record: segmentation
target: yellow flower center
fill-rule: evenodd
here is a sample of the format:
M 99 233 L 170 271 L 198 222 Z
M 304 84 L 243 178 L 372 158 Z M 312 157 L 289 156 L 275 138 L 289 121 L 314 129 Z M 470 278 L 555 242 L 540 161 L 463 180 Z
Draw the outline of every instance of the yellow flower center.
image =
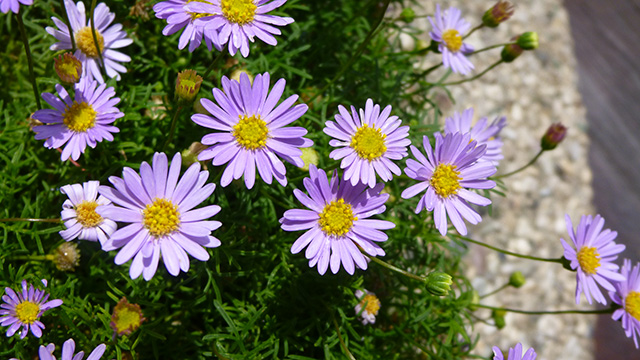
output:
M 143 224 L 154 237 L 161 237 L 173 232 L 178 229 L 180 221 L 180 214 L 177 210 L 177 206 L 167 199 L 161 198 L 156 198 L 152 204 L 147 205 L 143 212 Z
M 366 312 L 370 314 L 377 315 L 381 305 L 379 299 L 373 294 L 368 294 L 363 297 L 363 298 L 360 303 L 361 306 L 365 306 L 366 303 L 365 312 Z
M 78 103 L 74 101 L 73 106 L 67 106 L 63 115 L 63 123 L 71 130 L 77 132 L 84 132 L 94 127 L 97 113 L 93 108 L 93 107 L 85 102 Z
M 192 21 L 196 19 L 204 17 L 216 15 L 214 14 L 206 13 L 202 13 L 186 12 L 191 15 Z M 187 4 L 195 1 L 196 2 L 204 3 L 212 5 L 212 3 L 208 1 L 202 0 L 189 0 L 184 4 Z
M 95 58 L 104 51 L 104 39 L 102 35 L 96 30 L 96 37 L 98 41 L 99 49 L 96 46 L 94 40 L 92 31 L 90 27 L 84 27 L 75 34 L 77 46 L 86 56 Z
M 248 116 L 244 115 L 239 115 L 240 120 L 233 128 L 233 135 L 238 143 L 246 149 L 249 150 L 254 150 L 266 146 L 266 142 L 268 135 L 268 129 L 266 123 L 261 119 L 259 115 Z
M 221 7 L 223 14 L 228 21 L 242 25 L 249 23 L 253 21 L 255 16 L 257 7 L 252 0 L 221 0 Z
M 79 204 L 75 208 L 77 216 L 77 220 L 83 227 L 88 228 L 94 227 L 101 223 L 103 219 L 95 210 L 98 206 L 97 202 L 93 201 L 84 201 Z
M 450 51 L 455 52 L 459 51 L 462 45 L 462 37 L 458 31 L 454 29 L 449 29 L 444 31 L 442 35 L 442 39 L 445 45 Z
M 347 233 L 351 228 L 354 221 L 359 219 L 353 215 L 351 204 L 345 204 L 344 199 L 340 198 L 339 200 L 330 202 L 332 203 L 326 205 L 320 215 L 319 224 L 324 233 L 328 235 L 341 236 Z
M 55 59 L 54 63 L 54 67 L 56 72 L 63 82 L 71 83 L 75 83 L 79 80 L 82 70 L 82 66 L 81 62 L 70 53 L 66 53 L 62 55 Z
M 596 274 L 596 271 L 600 265 L 600 256 L 596 251 L 596 247 L 590 247 L 584 246 L 578 251 L 577 256 L 578 261 L 580 266 L 584 272 L 590 275 Z
M 386 134 L 382 134 L 380 129 L 372 128 L 365 124 L 358 129 L 353 137 L 352 137 L 350 145 L 362 159 L 366 159 L 370 161 L 374 160 L 380 157 L 385 153 L 387 149 L 385 145 Z
M 438 195 L 444 198 L 446 198 L 453 194 L 456 194 L 458 189 L 461 187 L 459 181 L 463 179 L 459 176 L 460 172 L 456 170 L 457 166 L 449 164 L 439 164 L 434 171 L 430 180 L 430 184 Z
M 130 330 L 132 331 L 140 327 L 141 323 L 141 314 L 137 311 L 133 310 L 128 307 L 124 307 L 117 310 L 114 317 L 115 319 L 114 323 L 116 328 L 116 333 L 121 333 L 126 330 Z
M 638 292 L 632 291 L 628 293 L 628 294 L 625 300 L 625 309 L 631 316 L 640 321 L 640 293 Z
M 33 324 L 37 320 L 40 309 L 39 305 L 30 301 L 23 301 L 15 307 L 16 317 L 24 324 Z

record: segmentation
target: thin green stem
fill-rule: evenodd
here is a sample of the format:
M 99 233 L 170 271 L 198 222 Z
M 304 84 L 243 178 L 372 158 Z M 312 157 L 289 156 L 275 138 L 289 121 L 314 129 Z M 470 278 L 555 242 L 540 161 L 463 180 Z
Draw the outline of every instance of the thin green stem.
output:
M 92 4 L 90 14 L 91 12 L 91 20 L 90 18 L 92 35 L 96 49 L 98 54 L 99 64 L 101 70 L 106 82 L 106 72 L 103 58 L 102 53 L 103 49 L 101 49 L 99 44 L 95 27 L 95 14 L 96 0 L 92 0 Z
M 502 63 L 504 61 L 501 59 L 496 62 L 480 73 L 470 78 L 465 79 L 453 82 L 447 83 L 442 84 L 443 86 L 456 85 L 475 80 L 481 77 L 489 71 L 491 70 Z
M 223 53 L 224 52 L 219 52 L 219 53 L 214 60 L 205 71 L 203 77 L 203 79 L 206 79 L 215 66 L 222 57 Z
M 499 292 L 510 286 L 510 285 L 508 282 L 500 287 L 484 295 L 479 296 L 480 299 L 486 298 Z
M 477 30 L 478 30 L 484 27 L 484 24 L 480 23 L 482 24 L 480 24 L 469 31 L 463 38 L 463 40 L 470 36 L 473 33 Z
M 177 123 L 177 119 L 182 109 L 182 106 L 178 106 L 176 110 L 172 119 L 169 135 L 163 147 L 163 151 L 165 151 L 173 139 L 174 136 Z
M 38 110 L 42 109 L 39 91 L 37 86 L 35 74 L 33 66 L 33 61 L 27 36 L 26 31 L 22 17 L 23 5 L 16 16 L 18 25 L 22 40 L 24 44 L 26 56 L 28 61 L 28 66 L 30 78 L 32 85 L 34 96 Z
M 67 27 L 70 35 L 70 39 L 72 47 L 72 53 L 75 53 L 76 47 L 75 39 L 72 28 L 71 28 L 67 10 L 65 4 L 65 0 L 60 0 L 60 4 L 64 15 L 63 20 L 64 20 Z
M 48 255 L 33 255 L 13 256 L 9 258 L 7 259 L 9 260 L 32 261 L 50 261 L 54 260 L 54 255 L 50 254 Z
M 515 42 L 507 42 L 509 43 L 504 43 L 492 45 L 475 51 L 469 55 L 474 55 L 489 50 L 500 47 L 503 47 L 509 45 L 515 44 Z
M 482 246 L 498 252 L 504 253 L 504 254 L 521 258 L 545 262 L 551 262 L 556 263 L 563 264 L 563 258 L 543 258 L 516 253 L 502 249 L 486 244 L 485 243 L 468 238 L 460 236 L 455 236 L 456 238 Z
M 367 35 L 363 41 L 359 46 L 351 57 L 340 69 L 333 78 L 310 99 L 307 103 L 312 103 L 317 97 L 321 95 L 338 79 L 347 71 L 360 56 L 363 52 L 373 37 L 379 29 L 380 24 L 381 24 L 389 5 L 391 0 L 385 0 L 382 11 L 380 12 L 380 16 L 372 27 Z
M 417 280 L 421 282 L 425 282 L 427 280 L 426 279 L 417 275 L 408 272 L 392 265 L 375 257 L 363 252 L 363 254 L 369 258 L 371 260 L 388 269 L 396 272 L 403 275 L 415 280 Z
M 472 304 L 476 307 L 494 310 L 511 312 L 514 313 L 533 315 L 556 314 L 556 315 L 567 314 L 605 314 L 612 313 L 615 309 L 614 307 L 598 310 L 571 310 L 549 311 L 528 311 L 516 309 L 504 308 L 500 307 L 496 307 L 480 304 Z
M 537 160 L 542 154 L 545 150 L 541 149 L 527 164 L 516 170 L 512 171 L 508 173 L 495 176 L 491 177 L 494 179 L 507 177 L 513 175 L 522 171 L 528 167 L 534 164 Z
M 29 218 L 28 218 L 2 218 L 1 220 L 0 218 L 0 222 L 37 222 L 56 223 L 62 223 L 62 221 L 60 218 L 50 219 Z
M 356 360 L 349 350 L 341 335 L 340 329 L 336 320 L 334 316 L 332 315 L 333 324 L 334 324 L 339 340 L 342 349 L 345 353 L 346 356 L 351 360 Z

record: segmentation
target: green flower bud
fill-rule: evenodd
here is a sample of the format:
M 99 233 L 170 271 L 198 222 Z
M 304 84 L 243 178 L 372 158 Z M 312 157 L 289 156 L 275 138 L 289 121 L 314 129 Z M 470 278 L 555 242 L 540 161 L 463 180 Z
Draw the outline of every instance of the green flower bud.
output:
M 492 317 L 497 328 L 500 329 L 505 328 L 506 324 L 505 318 L 506 312 L 505 310 L 493 310 L 492 313 Z
M 449 274 L 441 272 L 431 272 L 427 277 L 426 281 L 427 287 L 427 291 L 433 295 L 438 296 L 446 296 L 451 289 L 452 278 Z
M 518 38 L 516 42 L 523 50 L 532 50 L 537 49 L 539 45 L 538 40 L 538 34 L 535 32 L 526 32 L 521 35 Z
M 508 63 L 513 61 L 522 54 L 523 50 L 519 45 L 515 44 L 507 44 L 509 45 L 505 45 L 501 53 L 501 58 L 503 61 Z
M 415 18 L 415 11 L 411 8 L 408 7 L 403 9 L 400 15 L 401 20 L 405 22 L 405 23 L 409 23 L 413 21 Z
M 192 103 L 200 89 L 201 83 L 202 85 L 203 78 L 197 74 L 195 70 L 184 70 L 178 74 L 176 82 L 175 93 L 176 98 L 180 101 L 186 103 Z
M 509 280 L 509 285 L 516 288 L 520 288 L 521 287 L 525 284 L 526 280 L 524 276 L 521 271 L 517 271 L 513 273 L 512 273 Z
M 541 145 L 542 149 L 546 151 L 555 149 L 559 143 L 563 141 L 564 137 L 566 136 L 567 128 L 560 123 L 554 123 L 548 128 L 546 132 L 543 136 L 541 140 Z
M 514 7 L 510 2 L 506 1 L 499 0 L 491 9 L 487 10 L 483 16 L 482 21 L 485 26 L 493 28 L 497 27 L 501 23 L 509 19 L 513 15 L 514 11 Z
M 311 164 L 317 166 L 319 161 L 318 152 L 311 147 L 306 147 L 308 148 L 301 148 L 302 153 L 301 158 L 305 164 L 300 168 L 305 171 L 309 171 L 309 168 Z

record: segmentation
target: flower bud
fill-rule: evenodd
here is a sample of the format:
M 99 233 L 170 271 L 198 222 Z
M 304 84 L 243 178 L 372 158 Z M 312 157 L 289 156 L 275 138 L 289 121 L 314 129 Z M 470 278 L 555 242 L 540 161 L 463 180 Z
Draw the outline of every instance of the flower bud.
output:
M 532 50 L 537 49 L 539 45 L 538 40 L 538 34 L 535 32 L 526 32 L 521 35 L 520 35 L 516 41 L 519 46 L 524 50 Z
M 55 251 L 53 256 L 53 260 L 57 268 L 62 271 L 74 271 L 79 264 L 80 252 L 77 248 L 77 243 L 65 242 L 58 247 Z
M 485 26 L 493 28 L 497 27 L 501 23 L 506 21 L 513 15 L 514 11 L 514 7 L 510 2 L 506 1 L 499 0 L 491 9 L 487 10 L 483 16 L 482 21 Z
M 306 147 L 308 148 L 301 148 L 302 153 L 301 158 L 305 164 L 300 168 L 305 171 L 309 171 L 309 168 L 311 164 L 317 166 L 319 161 L 318 152 L 311 147 Z
M 509 45 L 505 45 L 501 53 L 501 58 L 503 61 L 508 63 L 513 61 L 522 54 L 523 50 L 519 45 L 515 44 L 507 44 Z
M 57 74 L 60 78 L 62 82 L 69 84 L 77 83 L 80 79 L 82 72 L 82 63 L 71 53 L 67 52 L 55 58 L 54 63 L 54 68 Z
M 175 95 L 178 100 L 187 103 L 192 103 L 200 89 L 203 78 L 197 74 L 195 70 L 188 69 L 178 73 L 175 90 Z
M 133 304 L 129 303 L 126 297 L 122 297 L 118 304 L 114 307 L 111 319 L 110 325 L 117 335 L 128 335 L 139 328 L 141 324 L 145 319 L 138 304 Z
M 412 22 L 415 18 L 415 11 L 411 8 L 407 7 L 402 10 L 400 15 L 400 19 L 406 23 L 408 23 Z
M 182 167 L 189 167 L 194 163 L 198 162 L 198 156 L 201 151 L 208 148 L 208 146 L 203 144 L 199 142 L 193 142 L 188 149 L 186 149 L 181 152 L 182 160 Z
M 505 318 L 506 312 L 505 310 L 492 310 L 492 317 L 497 328 L 500 329 L 505 328 L 506 324 Z
M 564 138 L 566 136 L 567 128 L 560 123 L 555 123 L 549 127 L 544 135 L 541 140 L 541 145 L 542 149 L 546 151 L 555 149 L 557 146 Z
M 513 273 L 512 273 L 509 279 L 509 285 L 516 288 L 520 288 L 521 287 L 525 284 L 526 280 L 524 276 L 521 271 L 517 271 Z
M 431 272 L 427 277 L 426 281 L 427 287 L 427 291 L 433 295 L 438 296 L 446 296 L 451 289 L 452 278 L 449 274 L 441 272 Z

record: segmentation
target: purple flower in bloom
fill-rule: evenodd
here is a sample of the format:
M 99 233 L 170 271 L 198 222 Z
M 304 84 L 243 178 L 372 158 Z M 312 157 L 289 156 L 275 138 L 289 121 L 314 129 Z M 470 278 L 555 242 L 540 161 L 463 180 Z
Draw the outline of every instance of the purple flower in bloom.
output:
M 23 327 L 19 337 L 24 338 L 31 328 L 31 333 L 39 339 L 42 335 L 42 330 L 45 326 L 42 322 L 38 320 L 43 314 L 47 310 L 60 306 L 63 302 L 58 299 L 47 301 L 50 295 L 43 290 L 34 289 L 33 285 L 27 286 L 27 282 L 23 279 L 22 284 L 22 291 L 17 293 L 12 289 L 8 287 L 5 288 L 5 295 L 2 296 L 3 304 L 0 304 L 0 326 L 10 326 L 6 334 L 7 337 L 13 336 L 20 327 Z M 41 280 L 46 288 L 47 280 Z
M 168 36 L 173 34 L 182 29 L 184 29 L 179 39 L 179 49 L 183 49 L 188 43 L 190 52 L 193 52 L 201 43 L 204 35 L 205 43 L 210 51 L 212 48 L 212 44 L 219 50 L 223 49 L 218 43 L 218 39 L 217 32 L 204 32 L 204 26 L 207 22 L 200 22 L 197 27 L 194 20 L 206 16 L 212 16 L 209 14 L 201 14 L 188 11 L 184 8 L 186 4 L 197 0 L 170 0 L 160 2 L 154 5 L 153 9 L 157 18 L 166 20 L 168 24 L 163 30 L 163 35 Z M 199 2 L 208 3 L 205 1 L 199 1 Z
M 441 14 L 439 4 L 437 4 L 434 18 L 428 18 L 432 26 L 432 31 L 429 33 L 433 40 L 439 43 L 438 48 L 442 54 L 444 67 L 449 68 L 454 72 L 466 75 L 475 67 L 465 56 L 473 52 L 473 47 L 467 44 L 463 43 L 463 34 L 470 30 L 471 24 L 465 20 L 461 18 L 461 11 L 455 7 L 451 7 L 445 14 Z
M 597 284 L 609 291 L 615 291 L 612 282 L 625 281 L 625 277 L 618 273 L 619 266 L 612 262 L 617 259 L 617 254 L 621 253 L 626 247 L 621 244 L 617 244 L 613 241 L 618 233 L 607 228 L 603 232 L 604 220 L 600 215 L 592 216 L 582 216 L 575 233 L 570 217 L 566 215 L 567 230 L 573 246 L 569 245 L 565 240 L 561 239 L 565 258 L 570 261 L 571 269 L 577 269 L 577 284 L 575 296 L 576 304 L 580 303 L 580 295 L 583 291 L 590 305 L 593 297 L 598 302 L 606 306 L 607 302 Z
M 299 201 L 309 209 L 294 209 L 286 211 L 280 221 L 282 229 L 286 231 L 308 230 L 293 243 L 291 251 L 294 255 L 307 246 L 305 255 L 309 262 L 310 267 L 318 266 L 318 272 L 323 275 L 330 264 L 333 274 L 338 273 L 341 264 L 349 274 L 354 274 L 355 266 L 367 270 L 367 260 L 360 249 L 372 256 L 381 256 L 386 253 L 376 242 L 386 241 L 389 237 L 382 231 L 396 227 L 392 222 L 367 218 L 384 212 L 386 208 L 384 205 L 390 194 L 379 194 L 385 185 L 380 183 L 372 188 L 360 183 L 354 186 L 348 181 L 338 178 L 338 170 L 334 171 L 330 183 L 325 172 L 312 165 L 309 170 L 310 178 L 304 178 L 303 183 L 310 196 L 295 188 L 294 194 Z
M 201 104 L 212 115 L 194 114 L 191 119 L 199 125 L 219 131 L 204 136 L 201 141 L 203 145 L 212 145 L 200 153 L 197 158 L 201 161 L 211 159 L 215 167 L 229 162 L 219 182 L 224 188 L 234 179 L 239 179 L 243 174 L 247 188 L 251 189 L 255 182 L 256 165 L 261 178 L 270 185 L 273 177 L 284 187 L 287 183 L 285 166 L 278 156 L 298 167 L 304 166 L 301 148 L 312 146 L 314 142 L 302 136 L 307 135 L 307 130 L 301 127 L 285 127 L 300 117 L 308 110 L 308 105 L 300 104 L 292 107 L 298 97 L 294 94 L 275 107 L 283 93 L 286 81 L 279 79 L 269 93 L 269 85 L 270 77 L 268 73 L 256 76 L 252 85 L 246 73 L 241 73 L 240 82 L 223 77 L 222 82 L 223 91 L 213 88 L 213 94 L 218 105 L 207 99 L 201 99 Z
M 127 37 L 127 33 L 122 30 L 122 24 L 110 25 L 115 18 L 115 14 L 110 12 L 108 6 L 103 3 L 98 4 L 95 9 L 95 27 L 98 44 L 95 44 L 90 22 L 86 16 L 85 6 L 82 1 L 75 4 L 70 0 L 65 0 L 65 5 L 77 48 L 74 54 L 82 63 L 83 72 L 82 77 L 94 79 L 101 83 L 105 83 L 99 68 L 99 54 L 101 54 L 104 61 L 105 70 L 108 76 L 120 80 L 120 73 L 126 73 L 126 68 L 118 62 L 127 62 L 132 61 L 130 57 L 114 49 L 122 48 L 131 44 L 133 40 Z M 50 50 L 72 49 L 69 30 L 66 24 L 56 17 L 51 17 L 58 30 L 48 26 L 45 30 L 59 41 L 51 46 Z
M 74 355 L 75 347 L 75 343 L 73 339 L 69 339 L 63 343 L 62 352 L 60 360 L 82 360 L 84 356 L 84 352 L 82 351 Z M 53 352 L 55 349 L 55 344 L 50 344 L 46 347 L 41 345 L 39 349 L 39 356 L 40 360 L 56 360 L 55 356 L 53 356 Z M 102 356 L 106 349 L 106 344 L 100 344 L 93 350 L 86 360 L 99 360 Z
M 146 161 L 140 165 L 140 175 L 130 168 L 123 168 L 123 178 L 112 176 L 108 179 L 115 188 L 100 185 L 99 192 L 116 205 L 103 206 L 98 209 L 101 216 L 117 221 L 131 224 L 117 230 L 103 246 L 103 250 L 108 251 L 122 248 L 114 259 L 119 266 L 133 258 L 129 273 L 133 280 L 143 274 L 144 279 L 148 281 L 153 277 L 157 269 L 159 259 L 161 256 L 170 275 L 177 276 L 181 270 L 187 272 L 191 266 L 187 253 L 199 260 L 208 261 L 209 255 L 203 247 L 216 247 L 221 244 L 218 239 L 210 235 L 212 231 L 220 227 L 221 223 L 217 221 L 205 221 L 219 212 L 221 207 L 214 205 L 193 209 L 212 194 L 216 185 L 212 183 L 204 185 L 210 173 L 201 170 L 198 162 L 191 165 L 180 180 L 181 158 L 180 153 L 175 154 L 169 167 L 165 153 L 155 153 L 151 167 Z
M 483 219 L 468 203 L 484 206 L 491 204 L 490 200 L 467 189 L 490 189 L 495 187 L 495 182 L 485 178 L 496 172 L 496 167 L 489 162 L 478 162 L 486 150 L 486 145 L 477 145 L 477 141 L 471 141 L 471 135 L 458 133 L 448 135 L 444 137 L 439 133 L 435 133 L 435 149 L 432 148 L 427 136 L 423 136 L 423 144 L 427 158 L 412 144 L 411 152 L 418 161 L 411 159 L 407 160 L 407 167 L 404 172 L 411 178 L 421 182 L 402 191 L 401 197 L 405 199 L 411 198 L 425 190 L 425 195 L 419 200 L 416 210 L 416 214 L 423 210 L 434 211 L 434 217 L 435 225 L 442 235 L 447 235 L 447 215 L 460 235 L 467 235 L 467 229 L 462 218 L 475 225 Z
M 61 217 L 64 222 L 66 229 L 59 232 L 65 241 L 69 241 L 77 238 L 81 240 L 99 241 L 101 245 L 105 243 L 109 237 L 117 228 L 115 221 L 103 218 L 95 211 L 99 206 L 110 205 L 112 202 L 103 196 L 98 196 L 99 181 L 91 181 L 81 184 L 74 184 L 61 187 L 61 192 L 70 198 L 63 203 L 63 209 L 61 213 Z
M 622 325 L 627 337 L 633 337 L 636 348 L 639 348 L 638 339 L 640 335 L 640 262 L 631 269 L 631 260 L 625 259 L 621 270 L 621 274 L 626 280 L 614 284 L 615 291 L 609 292 L 612 301 L 623 308 L 616 309 L 611 318 L 616 321 L 622 319 Z
M 446 118 L 444 134 L 446 135 L 458 132 L 463 133 L 470 133 L 472 142 L 474 139 L 478 145 L 486 145 L 486 152 L 478 161 L 489 161 L 498 166 L 498 161 L 504 158 L 501 151 L 503 143 L 498 136 L 500 132 L 506 125 L 506 117 L 497 118 L 489 125 L 487 117 L 483 117 L 477 122 L 475 126 L 471 126 L 474 110 L 473 108 L 469 108 L 460 113 L 454 112 L 453 117 Z
M 342 147 L 332 151 L 330 157 L 335 160 L 342 159 L 341 168 L 345 169 L 344 174 L 345 180 L 350 180 L 354 187 L 359 181 L 372 187 L 376 184 L 376 173 L 384 182 L 391 181 L 393 174 L 400 175 L 402 170 L 391 160 L 399 160 L 408 155 L 407 146 L 411 143 L 408 137 L 409 126 L 399 127 L 402 121 L 396 116 L 389 117 L 391 106 L 386 106 L 381 113 L 379 104 L 374 106 L 372 99 L 368 99 L 364 110 L 360 108 L 360 117 L 354 106 L 351 107 L 352 116 L 342 104 L 338 108 L 340 114 L 335 115 L 336 122 L 328 121 L 323 131 L 336 139 L 330 141 L 330 146 Z
M 48 125 L 37 126 L 33 128 L 36 140 L 46 139 L 44 146 L 48 148 L 58 148 L 66 143 L 61 155 L 61 160 L 65 161 L 70 157 L 76 161 L 85 150 L 87 145 L 93 148 L 102 140 L 113 141 L 112 133 L 119 133 L 119 128 L 109 125 L 125 115 L 114 106 L 121 100 L 117 98 L 112 98 L 115 94 L 113 87 L 106 88 L 105 83 L 97 87 L 97 81 L 89 81 L 85 79 L 75 85 L 75 99 L 72 98 L 62 85 L 57 84 L 56 88 L 59 98 L 50 93 L 43 93 L 42 98 L 55 109 L 44 109 L 36 111 L 32 117 Z
M 275 46 L 278 40 L 272 35 L 280 35 L 281 31 L 274 26 L 284 26 L 294 22 L 293 18 L 268 15 L 267 13 L 285 4 L 286 0 L 212 0 L 208 1 L 197 1 L 189 2 L 186 6 L 187 11 L 206 15 L 195 20 L 196 25 L 205 27 L 205 32 L 211 32 L 210 37 L 218 36 L 220 45 L 228 44 L 228 48 L 231 55 L 235 55 L 238 49 L 244 58 L 249 55 L 249 41 L 254 42 L 254 37 L 257 37 L 269 45 Z
M 1 12 L 6 14 L 10 9 L 13 13 L 17 14 L 19 11 L 20 4 L 25 5 L 31 5 L 33 4 L 33 0 L 0 0 L 0 10 Z
M 517 343 L 516 348 L 509 348 L 508 356 L 506 360 L 536 360 L 537 355 L 533 348 L 529 348 L 524 355 L 522 355 L 523 347 L 521 343 Z M 495 346 L 493 348 L 494 356 L 493 360 L 505 360 L 501 350 Z

